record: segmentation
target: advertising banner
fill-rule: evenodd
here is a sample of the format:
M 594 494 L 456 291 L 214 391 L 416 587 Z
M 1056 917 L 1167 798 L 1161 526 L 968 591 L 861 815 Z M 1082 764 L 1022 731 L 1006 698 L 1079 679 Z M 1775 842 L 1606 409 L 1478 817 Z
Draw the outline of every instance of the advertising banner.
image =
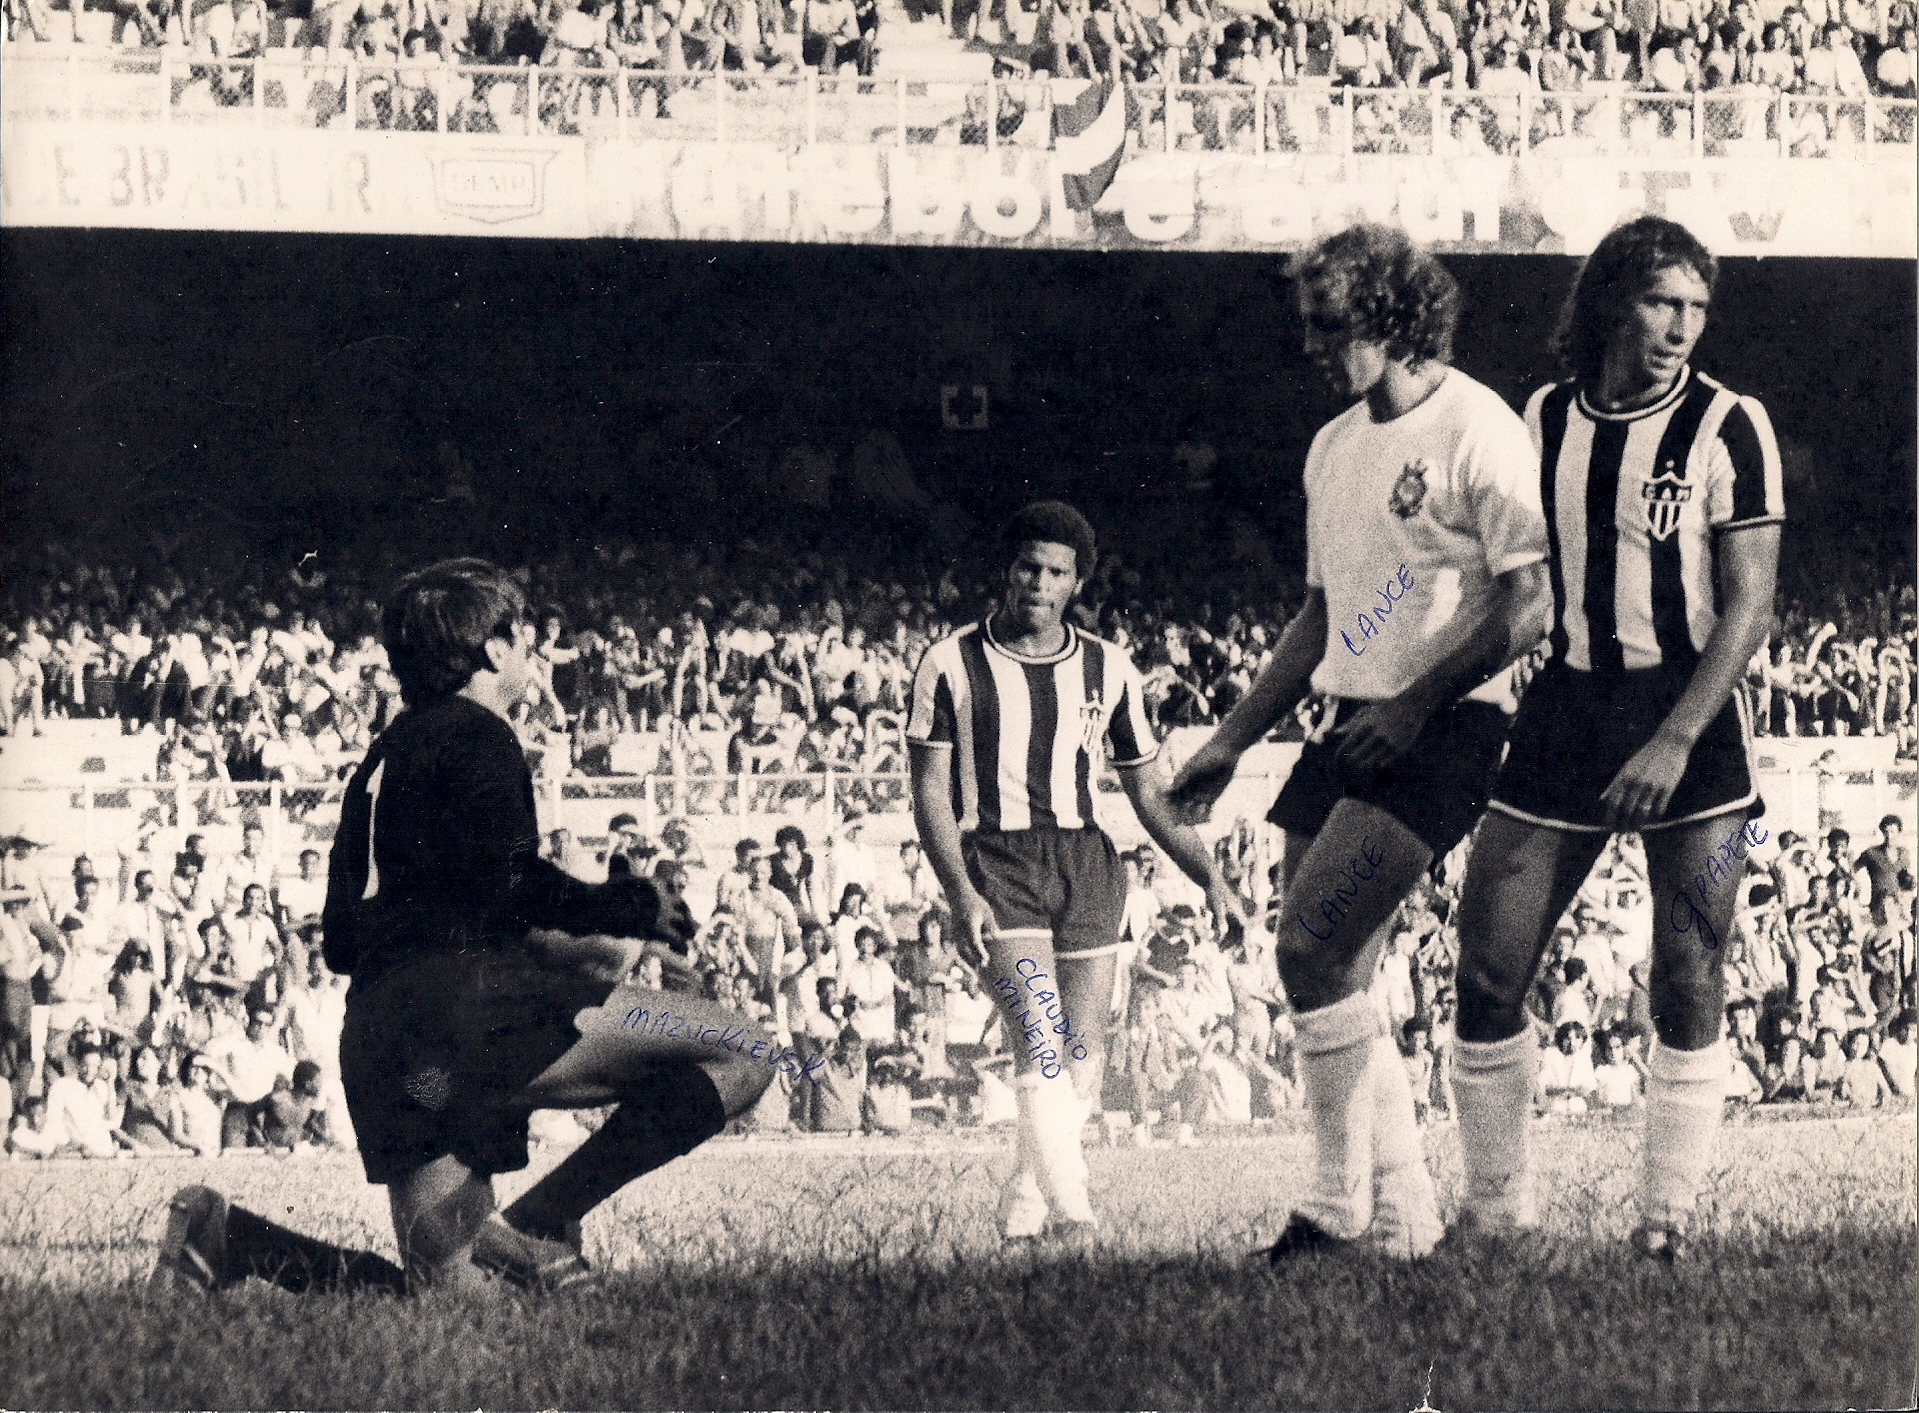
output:
M 938 245 L 1043 249 L 1287 250 L 1360 219 L 1397 223 L 1438 249 L 1463 253 L 1584 253 L 1617 221 L 1644 210 L 1683 220 L 1722 255 L 1870 256 L 1912 259 L 1919 250 L 1915 166 L 1892 153 L 1870 159 L 1757 157 L 1423 156 L 1128 152 L 1090 210 L 1068 201 L 1059 155 L 1042 147 L 634 140 L 16 120 L 4 125 L 0 207 L 7 225 Z
M 7 225 L 126 227 L 161 229 L 586 237 L 586 152 L 580 139 L 318 131 L 293 128 L 8 121 L 0 135 L 0 195 Z
M 1760 158 L 1667 160 L 1589 157 L 1245 156 L 1220 153 L 1133 154 L 1120 164 L 1112 184 L 1089 212 L 1071 209 L 1049 152 L 1028 148 L 825 146 L 788 150 L 774 144 L 594 143 L 588 155 L 591 228 L 598 234 L 655 239 L 726 239 L 1027 247 L 1224 251 L 1292 248 L 1361 219 L 1396 223 L 1437 248 L 1465 253 L 1585 253 L 1617 221 L 1644 210 L 1686 221 L 1720 254 L 1914 256 L 1915 185 L 1912 167 L 1893 163 Z

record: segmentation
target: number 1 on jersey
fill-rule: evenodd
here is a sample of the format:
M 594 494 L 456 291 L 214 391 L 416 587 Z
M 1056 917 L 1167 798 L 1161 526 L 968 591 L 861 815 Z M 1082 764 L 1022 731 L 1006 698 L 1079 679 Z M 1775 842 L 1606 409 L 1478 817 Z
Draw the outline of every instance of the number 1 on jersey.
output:
M 377 807 L 386 762 L 383 758 L 376 766 L 366 781 L 365 788 L 369 798 L 369 808 L 366 881 L 361 901 L 370 900 L 378 894 L 380 883 L 375 851 L 375 826 Z

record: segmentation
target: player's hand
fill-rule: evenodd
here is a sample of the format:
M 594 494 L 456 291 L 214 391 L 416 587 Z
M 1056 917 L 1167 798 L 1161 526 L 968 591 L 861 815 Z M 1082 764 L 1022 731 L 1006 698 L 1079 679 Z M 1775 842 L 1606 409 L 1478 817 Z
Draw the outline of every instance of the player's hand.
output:
M 1237 757 L 1218 745 L 1216 735 L 1207 740 L 1179 769 L 1166 795 L 1180 821 L 1190 825 L 1204 824 L 1231 781 L 1237 764 Z
M 1636 830 L 1663 817 L 1687 766 L 1691 745 L 1661 732 L 1640 748 L 1613 779 L 1601 797 L 1608 826 L 1615 831 Z
M 955 943 L 962 960 L 975 971 L 983 973 L 987 967 L 989 959 L 987 939 L 997 934 L 997 924 L 985 899 L 975 891 L 969 891 L 968 895 L 957 900 L 955 908 Z
M 1334 727 L 1333 734 L 1342 739 L 1336 755 L 1341 764 L 1356 770 L 1376 771 L 1383 768 L 1404 753 L 1418 737 L 1433 709 L 1432 704 L 1409 692 L 1394 698 L 1369 703 L 1348 719 Z
M 1206 888 L 1206 904 L 1211 915 L 1216 939 L 1222 949 L 1229 949 L 1237 944 L 1250 926 L 1250 917 L 1244 901 L 1223 877 L 1216 876 Z
M 639 939 L 615 937 L 602 934 L 596 934 L 588 937 L 575 939 L 581 948 L 574 962 L 575 968 L 592 979 L 618 985 L 630 979 L 645 955 L 647 944 Z
M 617 985 L 625 981 L 639 965 L 647 944 L 641 940 L 598 933 L 578 935 L 546 929 L 533 929 L 529 934 L 529 946 L 546 966 L 577 971 L 595 980 Z

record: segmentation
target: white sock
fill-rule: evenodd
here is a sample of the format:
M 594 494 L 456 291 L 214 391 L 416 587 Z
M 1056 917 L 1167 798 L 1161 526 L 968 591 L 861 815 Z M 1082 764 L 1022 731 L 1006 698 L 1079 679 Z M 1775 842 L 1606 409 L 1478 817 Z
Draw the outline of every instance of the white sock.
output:
M 1502 1227 L 1538 1225 L 1529 1147 L 1532 1099 L 1540 1049 L 1530 1026 L 1506 1040 L 1488 1043 L 1458 1042 L 1453 1082 L 1466 1179 L 1465 1209 L 1485 1224 Z
M 1417 1164 L 1424 1168 L 1424 1154 L 1409 1074 L 1397 1046 L 1390 1037 L 1382 1036 L 1373 1041 L 1369 1073 L 1373 1085 L 1374 1107 L 1373 1160 L 1376 1171 L 1393 1171 Z
M 1373 1042 L 1367 1077 L 1373 1092 L 1373 1220 L 1369 1240 L 1387 1253 L 1407 1260 L 1428 1255 L 1445 1231 L 1438 1212 L 1437 1193 L 1425 1160 L 1409 1073 L 1396 1044 L 1384 1035 Z
M 1008 1236 L 1036 1236 L 1044 1227 L 1048 1206 L 1037 1177 L 1036 1117 L 1033 1111 L 1033 1089 L 1019 1077 L 1013 1082 L 1017 1115 L 1015 1130 L 1015 1168 L 1001 1195 L 997 1216 L 1002 1233 Z
M 1709 1164 L 1723 1111 L 1723 1100 L 1730 1064 L 1723 1041 L 1697 1051 L 1678 1051 L 1655 1040 L 1648 1063 L 1646 1134 L 1641 1209 L 1646 1225 L 1683 1227 L 1693 1210 Z
M 1082 1147 L 1082 1132 L 1088 1109 L 1064 1073 L 1048 1080 L 1036 1071 L 1020 1076 L 1017 1085 L 1027 1099 L 1026 1110 L 1031 1116 L 1031 1157 L 1040 1189 L 1055 1215 L 1069 1221 L 1095 1221 L 1087 1190 L 1087 1170 Z
M 1352 1239 L 1371 1225 L 1374 1111 L 1374 1090 L 1367 1074 L 1375 1040 L 1382 1034 L 1383 1020 L 1369 996 L 1362 991 L 1329 1006 L 1295 1015 L 1299 1067 L 1316 1139 L 1316 1163 L 1311 1189 L 1297 1207 L 1300 1213 L 1335 1236 Z

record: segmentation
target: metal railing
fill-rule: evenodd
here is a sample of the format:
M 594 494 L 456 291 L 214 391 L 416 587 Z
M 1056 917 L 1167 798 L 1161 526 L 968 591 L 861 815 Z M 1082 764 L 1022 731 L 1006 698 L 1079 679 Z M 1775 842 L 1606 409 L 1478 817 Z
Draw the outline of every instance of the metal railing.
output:
M 58 859 L 87 853 L 104 879 L 112 874 L 121 849 L 147 826 L 174 840 L 202 832 L 214 851 L 229 852 L 239 844 L 241 824 L 256 817 L 266 826 L 268 855 L 290 870 L 304 848 L 329 851 L 346 785 L 337 781 L 302 783 L 26 781 L 0 785 L 16 816 L 25 819 Z M 910 829 L 911 793 L 905 770 L 701 773 L 536 777 L 535 792 L 542 829 L 566 828 L 577 843 L 598 846 L 612 813 L 631 812 L 653 838 L 668 819 L 685 819 L 697 836 L 728 837 L 767 821 L 831 823 L 855 805 L 867 814 L 891 816 Z M 1910 812 L 1919 780 L 1909 761 L 1829 776 L 1816 768 L 1771 766 L 1762 759 L 1756 771 L 1774 832 L 1789 827 L 1807 834 L 1841 820 L 1866 831 L 1888 811 Z M 1269 768 L 1244 774 L 1232 786 L 1248 820 L 1258 820 L 1287 772 Z M 1113 798 L 1111 809 L 1130 820 L 1124 801 Z M 1223 814 L 1215 826 L 1231 827 Z
M 350 54 L 276 49 L 256 58 L 213 59 L 176 50 L 71 46 L 49 53 L 18 41 L 5 46 L 7 118 L 251 124 L 262 127 L 639 138 L 732 143 L 1050 147 L 1051 84 L 1043 81 L 760 75 L 622 68 L 450 65 L 431 62 L 364 63 Z M 1757 88 L 1678 94 L 1626 90 L 1566 93 L 1497 91 L 1173 83 L 1129 86 L 1128 141 L 1136 150 L 1328 155 L 1522 156 L 1531 153 L 1613 156 L 1866 156 L 1888 148 L 1909 155 L 1919 143 L 1919 104 L 1910 99 L 1783 95 Z

